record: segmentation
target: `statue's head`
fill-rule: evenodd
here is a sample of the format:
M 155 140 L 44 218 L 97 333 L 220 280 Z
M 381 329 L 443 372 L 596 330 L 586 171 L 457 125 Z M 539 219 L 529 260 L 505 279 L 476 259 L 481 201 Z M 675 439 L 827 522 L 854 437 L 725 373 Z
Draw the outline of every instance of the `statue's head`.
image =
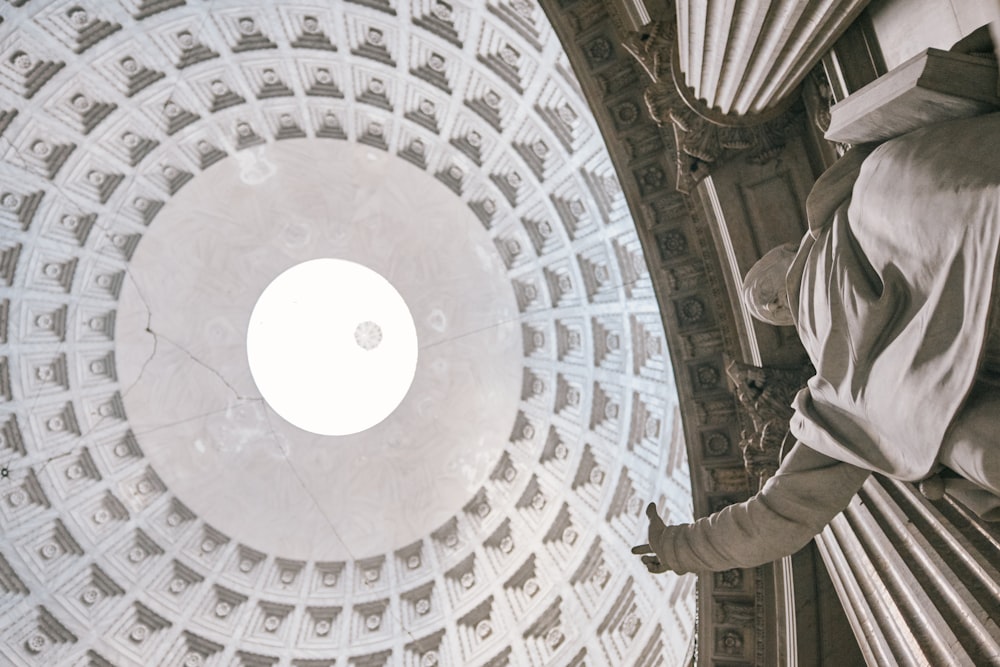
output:
M 786 285 L 786 275 L 796 254 L 794 244 L 785 244 L 769 251 L 752 266 L 743 281 L 742 294 L 744 301 L 752 315 L 759 320 L 778 326 L 789 326 L 794 324 L 789 302 Z

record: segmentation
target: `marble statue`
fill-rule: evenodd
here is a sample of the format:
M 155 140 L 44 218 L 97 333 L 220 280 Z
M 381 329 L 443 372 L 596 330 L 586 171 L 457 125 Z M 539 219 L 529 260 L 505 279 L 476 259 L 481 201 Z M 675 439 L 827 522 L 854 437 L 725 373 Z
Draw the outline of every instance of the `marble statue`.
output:
M 651 503 L 647 543 L 633 548 L 650 572 L 714 571 L 759 565 L 797 551 L 847 506 L 872 471 L 903 481 L 921 482 L 926 495 L 937 497 L 946 491 L 988 520 L 1000 519 L 1000 369 L 1000 318 L 995 313 L 1000 217 L 1000 113 L 932 125 L 878 145 L 855 147 L 819 178 L 806 203 L 809 230 L 797 248 L 785 246 L 770 251 L 746 274 L 743 294 L 752 315 L 775 325 L 794 325 L 817 372 L 792 401 L 790 429 L 797 441 L 756 496 L 690 524 L 666 526 Z

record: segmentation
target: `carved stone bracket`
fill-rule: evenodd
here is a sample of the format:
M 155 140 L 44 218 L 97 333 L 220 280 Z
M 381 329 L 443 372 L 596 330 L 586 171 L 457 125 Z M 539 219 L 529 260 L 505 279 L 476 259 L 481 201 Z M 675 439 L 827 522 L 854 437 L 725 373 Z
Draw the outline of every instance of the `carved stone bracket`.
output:
M 676 187 L 679 192 L 690 193 L 700 180 L 707 176 L 715 164 L 743 153 L 751 162 L 764 163 L 776 156 L 784 146 L 789 132 L 798 124 L 801 114 L 797 107 L 793 108 L 784 105 L 765 114 L 741 115 L 721 114 L 705 106 L 684 83 L 677 65 L 675 27 L 673 20 L 648 23 L 640 32 L 631 32 L 622 44 L 639 63 L 652 82 L 645 88 L 644 99 L 650 116 L 659 126 L 673 129 L 676 148 L 677 180 Z
M 795 395 L 815 372 L 811 365 L 806 365 L 799 369 L 783 369 L 759 367 L 734 361 L 727 366 L 727 374 L 734 385 L 734 392 L 741 407 L 741 419 L 744 423 L 739 444 L 747 473 L 755 482 L 758 490 L 777 470 L 783 445 L 789 436 L 789 421 L 793 413 L 791 403 Z

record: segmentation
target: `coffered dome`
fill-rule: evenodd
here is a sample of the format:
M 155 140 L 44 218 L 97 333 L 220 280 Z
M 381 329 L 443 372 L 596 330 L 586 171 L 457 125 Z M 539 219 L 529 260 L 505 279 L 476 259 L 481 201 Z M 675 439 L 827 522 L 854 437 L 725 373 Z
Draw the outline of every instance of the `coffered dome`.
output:
M 627 550 L 644 539 L 643 506 L 653 499 L 672 521 L 690 519 L 690 482 L 661 318 L 633 221 L 590 111 L 542 10 L 527 0 L 463 4 L 432 0 L 366 0 L 340 4 L 123 0 L 119 3 L 34 0 L 0 8 L 0 341 L 0 652 L 16 665 L 569 665 L 680 664 L 688 654 L 694 617 L 692 578 L 652 577 Z M 393 285 L 412 316 L 418 347 L 412 384 L 390 416 L 357 434 L 335 436 L 311 433 L 286 421 L 262 396 L 247 358 L 247 331 L 260 294 L 285 270 L 315 259 L 347 260 L 369 268 Z M 350 319 L 348 343 L 373 353 L 393 342 L 394 329 L 374 315 Z M 331 311 L 350 294 L 361 285 L 345 279 L 328 285 Z M 391 391 L 357 372 L 343 380 L 360 391 Z M 319 357 L 300 383 L 330 380 Z

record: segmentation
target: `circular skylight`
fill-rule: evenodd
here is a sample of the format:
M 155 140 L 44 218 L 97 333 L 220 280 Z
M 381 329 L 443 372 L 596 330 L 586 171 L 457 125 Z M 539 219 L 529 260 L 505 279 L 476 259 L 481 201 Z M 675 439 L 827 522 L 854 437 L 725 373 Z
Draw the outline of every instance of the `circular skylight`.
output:
M 284 419 L 303 430 L 322 435 L 348 435 L 369 429 L 388 417 L 403 400 L 414 378 L 418 353 L 416 328 L 406 303 L 396 289 L 378 273 L 362 265 L 342 259 L 315 259 L 293 266 L 278 276 L 264 289 L 253 310 L 247 332 L 247 353 L 251 374 L 265 401 Z

